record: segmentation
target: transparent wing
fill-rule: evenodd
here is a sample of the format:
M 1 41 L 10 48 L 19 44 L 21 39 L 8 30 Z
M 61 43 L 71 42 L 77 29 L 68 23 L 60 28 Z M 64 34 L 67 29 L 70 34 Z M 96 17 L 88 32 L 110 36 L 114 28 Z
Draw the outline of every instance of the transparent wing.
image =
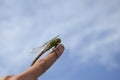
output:
M 52 39 L 51 38 L 50 42 L 54 40 L 59 37 L 60 34 L 58 35 Z
M 47 48 L 47 43 L 46 45 L 38 47 L 32 49 L 30 53 L 38 53 L 42 51 Z
M 41 46 L 39 47 L 33 48 L 31 52 L 30 50 L 30 53 L 38 53 L 42 51 L 47 49 L 48 47 L 48 45 L 51 45 L 49 43 L 56 39 L 56 38 L 60 36 L 58 34 L 57 36 L 47 42 Z
M 60 36 L 58 34 L 57 36 L 47 42 L 40 47 L 42 47 L 48 44 Z

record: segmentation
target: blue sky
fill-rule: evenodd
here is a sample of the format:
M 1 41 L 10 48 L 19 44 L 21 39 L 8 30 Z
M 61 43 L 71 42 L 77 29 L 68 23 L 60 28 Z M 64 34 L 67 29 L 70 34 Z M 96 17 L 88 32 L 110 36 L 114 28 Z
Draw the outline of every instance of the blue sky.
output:
M 61 34 L 60 36 L 65 47 L 64 53 L 56 63 L 44 74 L 38 80 L 49 80 L 47 79 L 56 80 L 75 80 L 73 79 L 82 80 L 120 80 L 120 58 L 119 60 L 120 54 L 120 0 L 0 0 L 0 76 L 10 75 L 14 75 L 19 73 L 27 69 L 30 65 L 36 54 L 28 54 L 29 50 L 40 45 L 56 36 L 56 35 Z

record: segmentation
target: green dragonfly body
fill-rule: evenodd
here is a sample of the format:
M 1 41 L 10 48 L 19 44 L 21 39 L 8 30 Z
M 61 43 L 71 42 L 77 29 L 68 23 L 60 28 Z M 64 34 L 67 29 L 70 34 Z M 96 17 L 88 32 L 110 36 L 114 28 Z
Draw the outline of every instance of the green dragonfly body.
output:
M 41 49 L 39 48 L 43 48 L 44 46 L 44 48 L 33 61 L 31 65 L 32 66 L 39 58 L 39 57 L 47 51 L 54 47 L 56 47 L 60 42 L 61 44 L 61 39 L 57 37 L 60 35 L 57 36 L 51 40 L 45 43 L 43 46 L 39 47 L 33 49 L 33 53 L 35 50 L 35 52 L 39 50 Z

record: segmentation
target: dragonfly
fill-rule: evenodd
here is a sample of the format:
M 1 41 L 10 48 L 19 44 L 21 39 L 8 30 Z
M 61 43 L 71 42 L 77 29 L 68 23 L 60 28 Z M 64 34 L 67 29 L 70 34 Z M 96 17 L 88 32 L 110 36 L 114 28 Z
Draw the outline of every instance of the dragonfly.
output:
M 31 65 L 31 66 L 35 64 L 34 63 L 39 59 L 39 57 L 52 48 L 55 47 L 60 43 L 61 43 L 61 38 L 60 40 L 59 35 L 58 35 L 52 39 L 41 46 L 36 48 L 33 48 L 31 53 L 34 53 L 39 52 L 39 53 L 33 61 Z

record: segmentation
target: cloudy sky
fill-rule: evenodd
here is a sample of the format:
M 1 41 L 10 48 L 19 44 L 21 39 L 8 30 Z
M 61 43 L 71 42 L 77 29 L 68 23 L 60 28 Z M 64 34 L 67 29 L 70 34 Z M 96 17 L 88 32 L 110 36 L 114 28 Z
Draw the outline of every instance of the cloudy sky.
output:
M 36 54 L 30 54 L 29 51 L 33 48 L 41 45 L 54 37 L 59 34 L 65 47 L 64 53 L 56 63 L 43 75 L 38 80 L 49 80 L 47 79 L 54 80 L 120 80 L 120 24 L 120 0 L 0 0 L 0 76 L 10 75 L 14 75 L 24 71 L 29 67 Z

